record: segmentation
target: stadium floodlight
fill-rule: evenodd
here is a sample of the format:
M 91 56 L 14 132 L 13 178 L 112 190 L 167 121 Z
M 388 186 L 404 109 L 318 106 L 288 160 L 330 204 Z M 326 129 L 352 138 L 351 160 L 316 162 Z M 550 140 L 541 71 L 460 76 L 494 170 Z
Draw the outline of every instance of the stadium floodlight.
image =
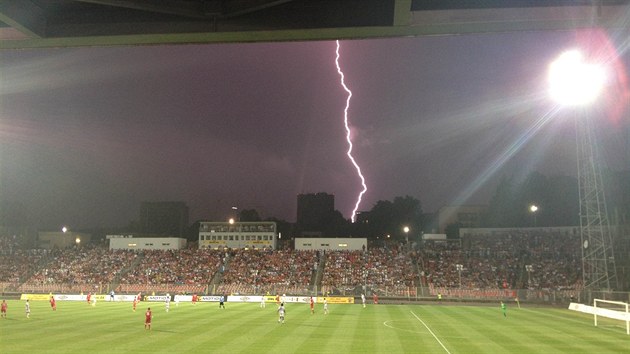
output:
M 602 180 L 601 169 L 598 163 L 598 156 L 597 145 L 591 114 L 586 108 L 588 104 L 593 103 L 602 92 L 606 83 L 606 69 L 604 64 L 600 62 L 589 62 L 583 53 L 578 50 L 570 50 L 563 53 L 554 61 L 550 64 L 548 75 L 550 96 L 558 103 L 567 107 L 580 107 L 584 109 L 572 111 L 576 116 L 576 132 L 580 219 L 580 235 L 583 246 L 582 251 L 583 284 L 586 289 L 615 289 L 617 280 L 610 229 Z
M 549 71 L 549 88 L 551 97 L 557 102 L 563 105 L 570 106 L 582 106 L 592 103 L 599 95 L 603 89 L 606 78 L 604 67 L 596 63 L 590 63 L 586 61 L 583 54 L 577 50 L 571 50 L 563 53 L 554 61 L 550 64 Z

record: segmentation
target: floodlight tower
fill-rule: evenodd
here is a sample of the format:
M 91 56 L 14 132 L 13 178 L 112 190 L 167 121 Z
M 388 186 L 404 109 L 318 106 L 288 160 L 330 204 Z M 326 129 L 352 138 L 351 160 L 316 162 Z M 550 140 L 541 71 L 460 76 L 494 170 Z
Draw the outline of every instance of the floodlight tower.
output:
M 596 290 L 604 290 L 615 289 L 617 285 L 616 271 L 612 240 L 600 165 L 598 148 L 591 115 L 585 109 L 578 112 L 575 120 L 576 126 L 577 160 L 578 169 L 580 234 L 582 246 L 582 260 L 583 282 L 585 289 Z M 551 96 L 562 105 L 578 107 L 587 105 L 594 101 L 603 88 L 605 80 L 605 71 L 602 66 L 587 63 L 579 51 L 573 50 L 564 53 L 550 65 L 549 76 Z

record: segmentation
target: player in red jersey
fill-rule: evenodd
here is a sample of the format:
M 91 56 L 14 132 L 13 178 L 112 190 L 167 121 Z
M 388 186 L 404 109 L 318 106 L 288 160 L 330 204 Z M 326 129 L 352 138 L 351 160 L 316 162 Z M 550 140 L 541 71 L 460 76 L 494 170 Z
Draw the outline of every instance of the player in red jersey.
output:
M 50 299 L 50 304 L 53 311 L 56 311 L 56 302 L 54 296 L 51 296 Z
M 277 294 L 275 299 L 278 306 L 280 306 L 281 302 L 280 300 L 280 296 Z
M 149 307 L 146 312 L 145 315 L 145 329 L 147 329 L 151 330 L 151 326 L 152 314 L 150 307 Z
M 375 292 L 373 295 L 373 302 L 374 304 L 378 304 L 378 296 Z
M 2 318 L 6 318 L 7 312 L 7 306 L 6 300 L 3 300 L 0 306 L 0 315 Z
M 90 291 L 87 295 L 87 300 L 88 306 L 91 302 L 91 293 Z
M 192 304 L 195 305 L 196 305 L 197 301 L 198 301 L 198 297 L 197 294 L 193 294 L 192 297 Z
M 314 301 L 313 297 L 310 297 L 310 306 L 311 314 L 314 314 Z

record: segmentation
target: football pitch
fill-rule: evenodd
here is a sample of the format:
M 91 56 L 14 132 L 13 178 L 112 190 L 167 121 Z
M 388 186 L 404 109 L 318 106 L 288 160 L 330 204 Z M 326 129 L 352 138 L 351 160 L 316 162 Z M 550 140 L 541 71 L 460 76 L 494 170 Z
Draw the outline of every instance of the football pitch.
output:
M 0 352 L 5 353 L 323 353 L 573 353 L 630 353 L 630 336 L 626 335 L 624 322 L 601 319 L 599 327 L 594 327 L 592 316 L 557 308 L 518 307 L 510 303 L 505 318 L 499 306 L 413 305 L 369 305 L 365 309 L 361 305 L 329 304 L 329 314 L 325 315 L 321 304 L 317 304 L 314 315 L 307 304 L 287 303 L 286 323 L 278 323 L 277 305 L 269 303 L 264 309 L 257 303 L 226 303 L 226 309 L 219 309 L 217 303 L 182 303 L 177 306 L 173 303 L 168 314 L 163 303 L 140 303 L 135 313 L 130 303 L 99 302 L 94 308 L 82 302 L 57 302 L 57 311 L 53 312 L 46 301 L 32 301 L 30 318 L 26 318 L 23 301 L 8 301 L 8 319 L 0 319 Z M 154 317 L 151 331 L 144 329 L 144 318 L 147 307 L 151 307 Z

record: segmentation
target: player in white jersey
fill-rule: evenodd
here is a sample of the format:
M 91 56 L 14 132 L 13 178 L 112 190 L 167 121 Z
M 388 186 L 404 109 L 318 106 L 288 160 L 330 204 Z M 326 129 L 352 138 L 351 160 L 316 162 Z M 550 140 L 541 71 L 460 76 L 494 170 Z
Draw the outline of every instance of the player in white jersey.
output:
M 166 312 L 169 312 L 170 308 L 170 304 L 171 298 L 169 293 L 166 294 L 165 304 L 165 308 Z
M 265 308 L 266 306 L 266 299 L 264 295 L 261 298 L 260 308 Z
M 366 299 L 365 294 L 362 293 L 361 295 L 361 299 L 363 307 L 364 309 L 366 306 Z
M 326 299 L 324 298 L 323 308 L 324 310 L 324 314 L 328 314 L 328 303 Z
M 28 299 L 27 298 L 25 305 L 25 310 L 27 319 L 28 318 L 30 318 L 30 303 Z
M 285 320 L 285 315 L 286 309 L 285 311 L 284 303 L 281 303 L 281 304 L 277 311 L 278 311 L 279 317 L 278 322 L 284 324 Z

